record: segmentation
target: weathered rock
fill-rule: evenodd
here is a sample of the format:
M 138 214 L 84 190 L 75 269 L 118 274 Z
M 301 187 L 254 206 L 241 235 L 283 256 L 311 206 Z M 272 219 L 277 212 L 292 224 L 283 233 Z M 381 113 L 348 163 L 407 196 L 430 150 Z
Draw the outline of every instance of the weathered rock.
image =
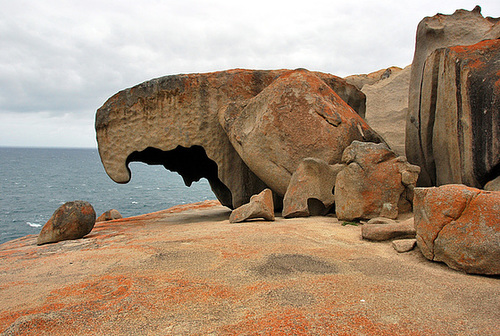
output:
M 500 191 L 500 176 L 499 176 L 485 184 L 484 189 L 484 190 L 491 191 Z
M 468 273 L 489 274 L 500 274 L 500 192 L 489 192 L 461 185 L 446 185 L 438 188 L 415 188 L 414 209 L 417 244 L 425 257 L 430 260 L 444 262 L 451 268 L 464 271 Z
M 446 110 L 449 104 L 452 109 L 459 103 L 453 101 L 452 97 L 448 95 L 449 101 L 442 100 L 438 102 L 435 96 L 438 92 L 438 83 L 442 90 L 447 90 L 458 93 L 460 97 L 459 102 L 465 98 L 467 103 L 463 106 L 464 116 L 471 114 L 486 122 L 487 118 L 479 117 L 482 112 L 479 101 L 469 106 L 467 96 L 473 94 L 467 92 L 471 85 L 481 79 L 481 74 L 471 69 L 474 78 L 467 78 L 468 70 L 457 64 L 454 70 L 449 64 L 445 69 L 434 61 L 435 68 L 425 64 L 426 60 L 436 49 L 460 45 L 471 45 L 486 39 L 500 38 L 500 22 L 496 19 L 482 17 L 478 5 L 473 11 L 458 10 L 452 15 L 446 15 L 438 14 L 432 17 L 424 18 L 418 25 L 416 37 L 416 47 L 412 65 L 409 96 L 409 108 L 406 127 L 406 154 L 410 163 L 419 165 L 422 169 L 418 184 L 424 186 L 437 185 L 434 163 L 435 156 L 434 151 L 438 147 L 432 140 L 434 136 L 435 112 L 439 105 Z M 494 86 L 488 89 L 486 84 L 478 83 L 481 90 L 491 93 Z M 475 125 L 464 126 L 462 131 L 468 131 L 478 126 Z M 450 81 L 445 85 L 440 83 L 447 75 Z M 428 79 L 424 82 L 424 65 L 427 69 Z M 489 98 L 484 101 L 485 106 L 492 103 Z M 439 78 L 428 81 L 434 76 L 438 76 L 439 72 Z M 477 134 L 486 142 L 491 141 Z M 456 129 L 457 125 L 450 125 L 451 129 Z M 457 70 L 459 77 L 453 79 Z M 457 79 L 457 84 L 449 82 Z M 488 83 L 492 77 L 490 72 Z M 452 142 L 457 142 L 456 136 Z M 460 63 L 461 59 L 457 59 Z
M 115 94 L 96 113 L 96 130 L 100 156 L 107 173 L 115 182 L 126 183 L 130 180 L 130 172 L 127 166 L 130 161 L 140 161 L 150 164 L 158 164 L 181 175 L 187 186 L 205 176 L 214 192 L 223 205 L 234 208 L 248 202 L 251 196 L 265 189 L 266 185 L 247 167 L 231 144 L 218 119 L 218 110 L 235 101 L 246 100 L 256 96 L 277 78 L 289 70 L 259 71 L 237 69 L 212 73 L 168 76 L 148 81 Z M 341 78 L 328 74 L 314 73 L 334 90 L 355 109 L 364 115 L 365 95 Z
M 351 75 L 344 78 L 348 83 L 353 85 L 357 88 L 362 91 L 365 85 L 373 85 L 381 81 L 389 78 L 397 74 L 403 70 L 398 67 L 393 66 L 386 69 L 381 69 L 371 73 L 367 74 L 363 74 Z
M 375 241 L 384 241 L 393 239 L 398 238 L 398 239 L 405 238 L 415 238 L 415 233 L 414 220 L 411 218 L 401 222 L 394 221 L 389 219 L 382 220 L 378 218 L 372 219 L 362 226 L 362 238 Z
M 378 217 L 396 218 L 399 213 L 411 211 L 412 192 L 418 177 L 419 167 L 411 165 L 407 162 L 405 157 L 398 157 L 383 144 L 366 143 L 355 141 L 344 151 L 342 162 L 348 166 L 340 171 L 337 176 L 334 193 L 335 197 L 335 205 L 337 217 L 342 220 L 368 219 Z
M 462 184 L 480 188 L 494 176 L 500 165 L 500 61 L 500 40 L 486 40 L 471 46 L 461 46 L 439 49 L 433 52 L 428 58 L 423 71 L 420 113 L 430 118 L 420 131 L 428 136 L 421 138 L 422 147 L 430 149 L 426 158 L 426 168 L 433 185 Z
M 380 138 L 353 109 L 348 106 L 318 75 L 303 69 L 286 72 L 252 99 L 231 103 L 219 112 L 220 122 L 237 152 L 250 169 L 268 186 L 279 195 L 284 195 L 293 173 L 304 158 L 310 157 L 323 159 L 329 164 L 339 163 L 345 148 L 354 140 L 381 142 Z
M 333 190 L 338 172 L 346 166 L 340 164 L 330 165 L 321 159 L 311 158 L 305 158 L 299 165 L 297 169 L 292 176 L 290 183 L 285 194 L 282 213 L 285 218 L 314 216 L 317 215 L 326 215 L 333 205 L 335 200 Z
M 416 239 L 398 239 L 392 241 L 392 245 L 395 250 L 399 253 L 404 253 L 413 250 L 416 245 Z
M 261 218 L 267 221 L 275 221 L 274 210 L 273 197 L 271 189 L 266 189 L 259 194 L 252 196 L 249 203 L 241 206 L 234 210 L 232 212 L 229 219 L 229 223 L 236 223 L 245 221 L 250 219 Z
M 408 95 L 411 66 L 407 67 L 398 71 L 392 71 L 390 76 L 382 79 L 371 84 L 365 84 L 361 90 L 366 96 L 366 111 L 365 120 L 386 142 L 393 151 L 399 156 L 405 156 L 405 140 L 406 118 L 408 110 Z M 391 67 L 385 71 L 392 69 Z
M 96 221 L 96 215 L 94 209 L 90 203 L 83 201 L 75 201 L 71 202 L 68 202 L 60 206 L 43 227 L 37 239 L 37 245 L 56 242 L 66 240 L 79 239 L 90 233 L 94 226 Z
M 122 216 L 118 210 L 114 209 L 111 209 L 105 212 L 96 219 L 96 222 L 107 221 L 111 220 L 120 219 L 122 218 Z

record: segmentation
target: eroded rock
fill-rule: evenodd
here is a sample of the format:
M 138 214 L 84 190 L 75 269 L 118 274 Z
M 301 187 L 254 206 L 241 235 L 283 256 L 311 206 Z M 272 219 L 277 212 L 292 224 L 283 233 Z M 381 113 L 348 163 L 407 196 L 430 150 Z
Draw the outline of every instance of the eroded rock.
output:
M 446 185 L 441 187 L 429 188 L 416 188 L 414 202 L 415 223 L 417 244 L 425 257 L 430 260 L 443 262 L 452 268 L 470 273 L 487 274 L 500 274 L 500 192 L 489 192 L 461 185 Z
M 309 157 L 322 159 L 329 164 L 339 163 L 345 148 L 354 140 L 378 142 L 383 141 L 353 109 L 348 106 L 318 75 L 303 69 L 299 69 L 283 74 L 253 98 L 231 103 L 220 111 L 220 122 L 237 152 L 250 169 L 268 186 L 279 195 L 285 194 L 293 173 L 303 159 Z
M 287 218 L 298 217 L 303 217 L 327 214 L 335 201 L 333 190 L 338 172 L 346 166 L 341 164 L 331 165 L 322 160 L 314 158 L 305 158 L 299 165 L 292 177 L 284 198 L 283 209 L 283 217 Z
M 435 159 L 450 160 L 452 153 L 447 153 L 448 149 L 460 142 L 466 155 L 478 155 L 479 151 L 485 153 L 481 148 L 488 150 L 487 155 L 495 155 L 498 151 L 487 147 L 492 140 L 478 131 L 476 122 L 470 125 L 456 123 L 453 119 L 455 114 L 464 115 L 468 120 L 472 116 L 482 122 L 489 120 L 495 123 L 498 129 L 498 119 L 492 118 L 492 111 L 488 108 L 487 116 L 481 117 L 483 110 L 478 106 L 492 104 L 491 98 L 474 102 L 474 92 L 467 92 L 477 83 L 480 91 L 483 98 L 494 90 L 495 85 L 488 87 L 493 82 L 494 72 L 482 73 L 470 67 L 475 61 L 457 50 L 447 49 L 426 60 L 436 49 L 461 45 L 472 45 L 486 39 L 495 39 L 500 37 L 500 20 L 491 18 L 483 18 L 478 6 L 472 11 L 458 10 L 452 15 L 438 14 L 432 17 L 426 17 L 418 25 L 416 37 L 416 47 L 412 65 L 410 84 L 409 107 L 406 126 L 406 154 L 410 163 L 418 165 L 422 168 L 418 185 L 428 186 L 444 183 L 450 183 L 449 178 L 437 180 Z M 446 130 L 441 122 L 451 122 L 448 129 L 450 133 L 457 128 L 461 131 L 450 137 L 449 145 L 442 149 L 433 139 L 436 135 L 435 131 Z M 464 137 L 468 138 L 471 131 L 476 130 L 473 147 L 459 139 L 461 132 L 465 132 Z M 453 183 L 470 183 L 458 177 L 453 177 Z M 468 173 L 479 168 L 467 167 Z M 492 128 L 486 123 L 487 132 L 491 133 Z M 452 96 L 456 94 L 460 97 L 457 102 Z M 467 158 L 466 162 L 469 166 L 473 161 Z M 484 77 L 488 83 L 479 83 Z M 450 118 L 445 116 L 450 109 Z M 463 99 L 465 105 L 459 105 Z M 480 63 L 487 63 L 485 58 Z M 440 126 L 434 127 L 437 122 Z M 470 71 L 472 77 L 468 77 Z M 478 151 L 473 150 L 477 147 Z
M 248 203 L 250 197 L 266 188 L 266 184 L 250 169 L 233 147 L 219 122 L 218 111 L 225 106 L 236 101 L 245 101 L 259 94 L 279 77 L 290 72 L 289 70 L 260 71 L 235 69 L 226 71 L 202 74 L 176 75 L 157 78 L 119 92 L 109 99 L 96 113 L 96 131 L 100 156 L 107 173 L 117 183 L 127 183 L 130 179 L 130 172 L 127 165 L 131 161 L 140 161 L 150 164 L 157 164 L 180 174 L 188 186 L 204 177 L 208 180 L 214 193 L 223 205 L 233 208 Z M 314 73 L 328 90 L 334 90 L 345 102 L 364 115 L 365 95 L 341 78 L 323 73 Z M 305 152 L 303 157 L 312 156 Z
M 342 162 L 348 166 L 340 171 L 337 176 L 334 193 L 336 214 L 339 219 L 349 221 L 359 219 L 368 219 L 379 217 L 396 218 L 399 213 L 411 211 L 412 192 L 418 178 L 419 167 L 409 164 L 404 157 L 399 157 L 384 144 L 367 143 L 355 141 L 344 151 Z
M 90 203 L 83 201 L 75 201 L 71 202 L 67 202 L 59 207 L 43 227 L 37 239 L 37 245 L 56 242 L 66 240 L 79 239 L 90 233 L 94 226 L 96 221 L 96 214 L 94 209 Z
M 250 219 L 261 218 L 268 221 L 275 221 L 274 210 L 273 195 L 271 189 L 266 189 L 257 195 L 252 196 L 249 203 L 241 206 L 234 210 L 232 212 L 229 219 L 229 223 L 236 223 L 245 221 Z

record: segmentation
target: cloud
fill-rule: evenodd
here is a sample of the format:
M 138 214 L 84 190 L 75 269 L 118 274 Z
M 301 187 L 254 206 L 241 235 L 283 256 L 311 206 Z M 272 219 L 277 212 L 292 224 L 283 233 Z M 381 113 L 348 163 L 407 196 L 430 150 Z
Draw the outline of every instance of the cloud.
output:
M 71 143 L 95 146 L 94 135 L 87 130 L 92 129 L 95 110 L 117 91 L 155 77 L 172 74 L 213 71 L 239 67 L 256 69 L 295 68 L 302 67 L 343 76 L 356 73 L 366 73 L 394 65 L 405 66 L 412 60 L 416 26 L 422 18 L 440 12 L 451 14 L 457 8 L 473 9 L 476 1 L 423 1 L 415 2 L 394 0 L 368 1 L 291 1 L 285 2 L 274 0 L 246 2 L 215 0 L 202 1 L 188 0 L 180 1 L 156 0 L 134 1 L 64 1 L 60 0 L 30 1 L 0 0 L 0 117 L 3 123 L 14 123 L 8 129 L 20 126 L 16 118 L 33 126 L 34 122 L 49 133 L 58 129 L 64 142 L 49 136 L 45 138 L 28 133 L 23 134 L 25 141 L 9 141 L 4 135 L 0 140 L 0 145 L 24 145 L 63 146 Z M 483 15 L 499 16 L 500 4 L 493 1 L 483 4 Z M 91 125 L 82 124 L 80 131 L 68 116 Z M 17 132 L 22 134 L 27 129 L 20 127 Z M 68 141 L 72 137 L 80 139 Z

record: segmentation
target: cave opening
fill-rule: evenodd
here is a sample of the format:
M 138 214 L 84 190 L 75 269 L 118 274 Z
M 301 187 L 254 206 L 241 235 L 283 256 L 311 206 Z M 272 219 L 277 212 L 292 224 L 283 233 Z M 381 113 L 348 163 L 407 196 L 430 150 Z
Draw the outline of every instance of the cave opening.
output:
M 153 147 L 149 147 L 142 151 L 136 151 L 130 154 L 127 160 L 127 167 L 130 162 L 142 162 L 151 165 L 161 165 L 169 171 L 177 172 L 182 178 L 186 186 L 191 186 L 193 182 L 196 182 L 205 177 L 208 181 L 212 190 L 221 203 L 226 206 L 232 208 L 232 196 L 230 191 L 218 177 L 218 168 L 216 163 L 207 156 L 203 146 L 194 146 L 186 148 L 178 145 L 175 149 L 168 151 L 164 151 Z

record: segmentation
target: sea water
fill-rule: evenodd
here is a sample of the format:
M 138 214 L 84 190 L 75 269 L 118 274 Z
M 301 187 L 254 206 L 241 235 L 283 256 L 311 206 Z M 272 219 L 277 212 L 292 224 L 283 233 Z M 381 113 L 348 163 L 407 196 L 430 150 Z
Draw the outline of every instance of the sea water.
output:
M 14 148 L 0 148 L 0 244 L 30 234 L 38 234 L 43 226 L 58 207 L 68 201 L 83 200 L 92 204 L 98 216 L 109 209 L 117 209 L 124 218 L 166 209 L 175 205 L 215 199 L 208 183 L 204 178 L 190 187 L 186 187 L 178 174 L 167 170 L 162 166 L 156 166 L 135 162 L 128 164 L 133 176 L 128 184 L 117 184 L 110 179 L 105 172 L 100 160 L 97 149 Z

